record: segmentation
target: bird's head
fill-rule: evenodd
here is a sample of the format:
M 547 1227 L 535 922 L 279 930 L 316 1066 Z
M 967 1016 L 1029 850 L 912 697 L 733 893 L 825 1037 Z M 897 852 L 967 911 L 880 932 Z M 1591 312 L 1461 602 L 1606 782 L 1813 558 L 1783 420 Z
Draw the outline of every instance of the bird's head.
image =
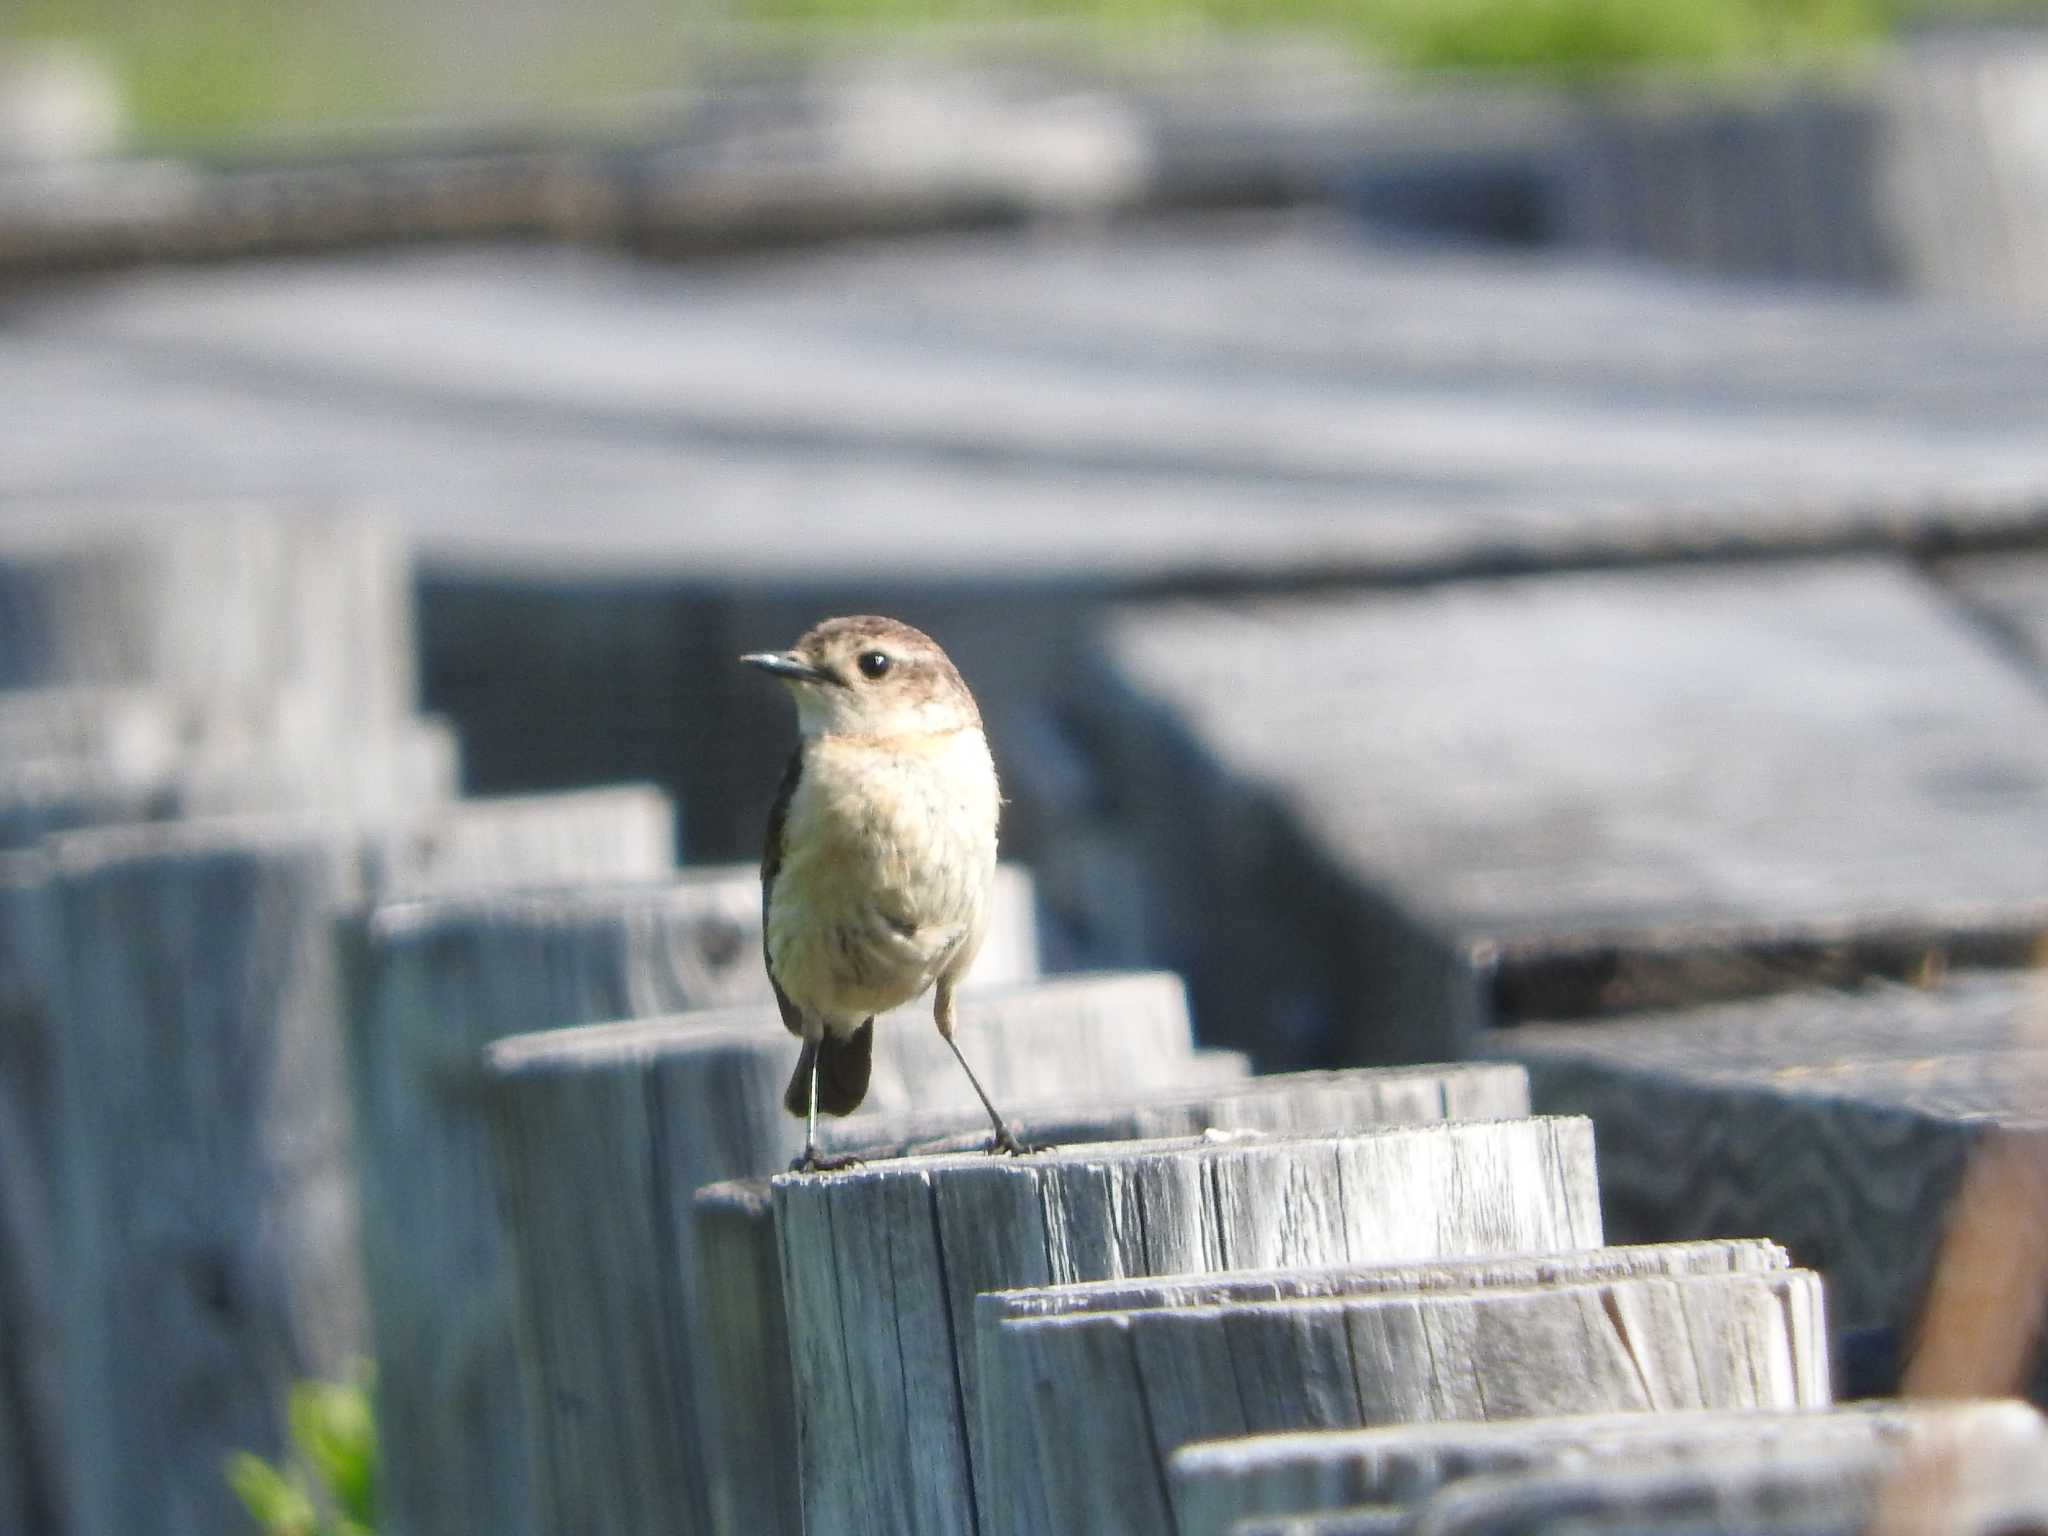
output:
M 935 641 L 910 625 L 885 617 L 857 616 L 828 619 L 810 630 L 788 651 L 751 653 L 739 659 L 782 680 L 796 701 L 800 731 L 805 737 L 846 736 L 883 739 L 948 732 L 982 725 L 977 706 L 955 667 Z

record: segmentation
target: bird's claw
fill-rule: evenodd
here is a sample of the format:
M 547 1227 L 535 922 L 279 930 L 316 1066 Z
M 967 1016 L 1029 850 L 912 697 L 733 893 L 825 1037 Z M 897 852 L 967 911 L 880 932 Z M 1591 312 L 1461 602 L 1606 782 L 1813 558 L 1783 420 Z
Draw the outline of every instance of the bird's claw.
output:
M 1001 1125 L 992 1137 L 986 1150 L 990 1155 L 1005 1154 L 1013 1156 L 1025 1156 L 1044 1150 L 1042 1147 L 1020 1140 L 1007 1125 Z
M 841 1170 L 861 1165 L 862 1159 L 852 1155 L 827 1156 L 814 1145 L 807 1145 L 802 1153 L 791 1162 L 790 1171 L 797 1173 L 828 1172 Z

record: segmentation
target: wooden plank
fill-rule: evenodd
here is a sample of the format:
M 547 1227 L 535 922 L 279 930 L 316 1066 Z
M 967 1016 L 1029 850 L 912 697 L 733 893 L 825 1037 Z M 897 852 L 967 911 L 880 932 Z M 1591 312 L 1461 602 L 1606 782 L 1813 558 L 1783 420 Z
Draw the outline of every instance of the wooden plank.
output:
M 1178 1071 L 1186 1087 L 1127 1092 L 1118 1079 L 1103 1076 L 1100 1097 L 1074 1099 L 1071 1078 L 1059 1085 L 1059 1093 L 1004 1106 L 1027 1139 L 1038 1144 L 1165 1139 L 1229 1131 L 1297 1132 L 1451 1120 L 1516 1118 L 1530 1113 L 1526 1076 L 1508 1062 L 1466 1062 L 1422 1067 L 1370 1068 L 1248 1076 L 1246 1059 L 1237 1053 L 1203 1051 Z M 932 1114 L 908 1103 L 880 1126 L 859 1118 L 826 1128 L 831 1149 L 871 1157 L 969 1149 L 979 1132 L 959 1114 Z
M 1117 781 L 1149 786 L 1125 807 L 1178 906 L 1162 954 L 1182 968 L 1218 1043 L 1257 1049 L 1306 994 L 1336 1051 L 1369 1060 L 1454 1055 L 1475 1025 L 1497 1017 L 1560 1017 L 1912 968 L 1930 946 L 2016 961 L 2048 923 L 2048 874 L 2028 853 L 2048 830 L 2048 703 L 1909 569 L 1880 560 L 1544 577 L 1352 597 L 1182 603 L 1126 612 L 1111 629 L 1105 688 L 1091 707 Z M 1706 743 L 1753 742 L 1703 777 Z M 1205 897 L 1218 886 L 1262 895 L 1227 907 Z
M 308 816 L 197 821 L 70 834 L 13 861 L 0 937 L 5 1044 L 0 1047 L 0 1138 L 12 1156 L 0 1263 L 0 1327 L 35 1341 L 28 1380 L 65 1382 L 65 1418 L 45 1388 L 9 1400 L 10 1435 L 61 1466 L 83 1530 L 103 1528 L 127 1499 L 164 1501 L 194 1522 L 220 1505 L 220 1459 L 231 1448 L 278 1449 L 285 1392 L 296 1375 L 337 1370 L 368 1345 L 356 1258 L 357 1224 L 328 929 L 337 910 L 370 896 L 608 872 L 650 874 L 671 866 L 674 817 L 662 796 L 631 788 L 420 809 L 399 826 Z M 147 1341 L 162 1306 L 191 1321 L 189 1348 L 161 1352 Z M 178 1063 L 176 1072 L 130 1072 L 138 1030 Z M 118 1490 L 92 1487 L 106 1456 L 136 1455 Z M 219 1404 L 180 1420 L 182 1392 Z M 94 1086 L 110 1071 L 125 1078 L 119 1091 Z
M 1809 1410 L 1596 1415 L 1503 1422 L 1414 1424 L 1360 1430 L 1273 1435 L 1187 1446 L 1174 1456 L 1171 1469 L 1179 1536 L 1225 1536 L 1247 1521 L 1372 1505 L 1401 1511 L 1405 1519 L 1463 1479 L 1523 1471 L 1676 1467 L 1738 1453 L 1772 1456 L 1780 1465 L 1810 1464 L 1877 1449 L 1882 1455 L 1915 1454 L 1962 1444 L 2038 1446 L 2043 1427 L 2039 1414 L 2025 1405 L 2009 1402 L 1918 1403 L 1872 1402 L 1816 1413 Z
M 372 517 L 315 513 L 309 509 L 230 503 L 187 507 L 182 517 L 165 519 L 76 508 L 12 517 L 0 542 L 0 687 L 76 684 L 169 686 L 196 698 L 220 700 L 295 692 L 319 701 L 333 725 L 355 729 L 409 715 L 415 699 L 409 550 L 396 528 Z
M 1994 555 L 1962 556 L 1941 563 L 1935 570 L 1940 579 L 1999 635 L 2036 674 L 2048 674 L 2048 554 L 2009 550 Z
M 952 1156 L 899 1159 L 836 1173 L 780 1178 L 775 1184 L 797 1402 L 885 1403 L 888 1415 L 861 1417 L 857 1449 L 835 1417 L 805 1419 L 801 1449 L 806 1529 L 858 1529 L 886 1514 L 916 1529 L 962 1529 L 974 1521 L 972 1449 L 981 1410 L 971 1358 L 973 1298 L 982 1291 L 1055 1281 L 1226 1267 L 1232 1254 L 1298 1263 L 1594 1245 L 1600 1241 L 1588 1136 L 1583 1122 L 1522 1120 L 1394 1128 L 1363 1134 L 1061 1148 L 1023 1160 Z M 939 1273 L 898 1271 L 905 1250 L 891 1250 L 889 1267 L 848 1248 L 854 1234 L 912 1220 L 906 1207 L 869 1217 L 869 1202 L 901 1200 L 906 1189 L 923 1203 L 938 1242 L 930 1257 Z M 912 1398 L 901 1395 L 903 1362 L 894 1340 L 908 1333 L 950 1339 L 951 1367 Z M 874 1466 L 914 1481 L 870 1490 L 862 1468 Z M 1503 1161 L 1528 1167 L 1526 1180 L 1489 1185 Z M 1283 1207 L 1250 1212 L 1253 1190 L 1280 1192 Z M 1427 1219 L 1394 1216 L 1395 1206 L 1428 1211 Z M 1277 1245 L 1258 1235 L 1276 1227 L 1284 1236 Z M 1316 1213 L 1342 1210 L 1334 1225 Z M 807 1336 L 822 1328 L 837 1342 Z
M 227 1529 L 240 1515 L 220 1469 L 233 1451 L 280 1452 L 285 1395 L 295 1379 L 338 1373 L 365 1341 L 326 927 L 354 877 L 346 850 L 322 831 L 146 829 L 76 834 L 54 844 L 48 894 L 54 916 L 47 967 L 63 1210 L 61 1323 L 65 1516 L 77 1536 L 149 1528 L 193 1536 Z
M 1180 1070 L 1224 1073 L 1222 1080 L 1196 1089 L 1152 1089 L 1131 1096 L 1121 1085 L 1093 1105 L 1062 1102 L 1006 1106 L 1025 1139 L 1040 1145 L 1155 1139 L 1239 1129 L 1300 1133 L 1439 1119 L 1507 1117 L 1526 1113 L 1526 1081 L 1483 1069 L 1502 1064 L 1474 1063 L 1431 1069 L 1363 1069 L 1331 1074 L 1305 1073 L 1244 1080 L 1241 1057 L 1208 1064 L 1201 1052 Z M 705 1194 L 698 1204 L 708 1315 L 713 1336 L 766 1341 L 735 1357 L 716 1349 L 706 1391 L 719 1408 L 702 1413 L 723 1439 L 724 1483 L 741 1481 L 732 1498 L 751 1518 L 720 1523 L 720 1530 L 795 1530 L 786 1518 L 797 1483 L 797 1420 L 790 1374 L 781 1276 L 771 1239 L 745 1225 L 773 1220 L 761 1189 L 733 1184 Z M 828 1135 L 828 1148 L 874 1159 L 948 1150 L 969 1150 L 987 1140 L 981 1121 L 971 1114 L 949 1120 L 925 1114 L 849 1120 Z M 1033 1255 L 1028 1243 L 996 1261 L 1010 1274 L 1026 1274 Z M 1157 1272 L 1174 1267 L 1163 1245 L 1148 1250 L 1147 1267 Z M 1015 1225 L 994 1227 L 982 1239 L 991 1245 L 1006 1242 Z M 1032 1201 L 1027 1192 L 1018 1212 L 1028 1215 Z M 741 1435 L 734 1422 L 756 1427 Z M 988 1458 L 1007 1450 L 997 1443 Z
M 0 854 L 0 1529 L 26 1532 L 58 1529 L 59 1502 L 57 1301 L 55 1130 L 43 979 L 30 959 L 41 948 L 32 925 L 44 918 L 40 890 L 47 868 L 37 854 Z
M 1886 1456 L 1869 1448 L 1788 1460 L 1740 1449 L 1677 1466 L 1648 1469 L 1608 1467 L 1593 1471 L 1554 1468 L 1471 1478 L 1438 1494 L 1416 1517 L 1425 1529 L 1443 1536 L 1498 1536 L 1537 1531 L 1637 1532 L 1645 1529 L 1736 1532 L 1763 1530 L 1842 1533 L 1904 1528 L 1994 1536 L 2048 1512 L 2048 1484 L 2039 1462 L 2048 1438 L 2036 1434 L 2023 1446 L 1954 1445 Z
M 717 873 L 663 885 L 582 888 L 453 898 L 388 907 L 343 927 L 351 1092 L 360 1141 L 365 1263 L 377 1360 L 380 1427 L 391 1517 L 415 1534 L 538 1530 L 513 1342 L 510 1269 L 481 1100 L 481 1051 L 498 1036 L 586 1021 L 661 1013 L 766 993 L 758 956 L 759 890 Z
M 803 1529 L 797 1447 L 799 1421 L 791 1381 L 791 1343 L 782 1298 L 780 1247 L 766 1180 L 707 1185 L 694 1198 L 692 1216 L 708 1347 L 695 1378 L 700 1417 L 714 1437 L 706 1452 L 721 1469 L 711 1484 L 712 1530 L 724 1536 L 799 1536 Z
M 714 1333 L 705 1324 L 690 1200 L 703 1184 L 782 1171 L 802 1145 L 802 1125 L 781 1107 L 796 1049 L 771 1004 L 511 1037 L 489 1048 L 493 1146 L 509 1199 L 507 1226 L 541 1526 L 598 1533 L 707 1528 L 714 1478 L 730 1461 L 713 1450 L 724 1405 L 697 1392 Z M 998 1095 L 1030 1101 L 1075 1080 L 1118 1084 L 1122 1092 L 1177 1082 L 1195 1061 L 1182 988 L 1169 974 L 1077 976 L 973 993 L 963 1000 L 957 1041 Z M 950 1126 L 982 1114 L 972 1088 L 918 1004 L 878 1021 L 870 1104 L 835 1139 L 848 1142 L 895 1110 L 950 1111 Z M 735 1440 L 731 1459 L 778 1460 L 774 1450 Z M 755 1358 L 748 1372 L 772 1370 L 771 1360 Z
M 516 1362 L 509 1239 L 498 1203 L 484 1105 L 483 1050 L 505 1036 L 595 1021 L 643 1018 L 770 997 L 761 958 L 758 872 L 740 867 L 689 870 L 673 884 L 508 893 L 394 905 L 344 927 L 352 1097 L 361 1134 L 366 1266 L 378 1360 L 390 1498 L 406 1528 L 419 1534 L 526 1530 L 537 1514 L 524 1450 L 528 1433 Z M 982 987 L 1036 968 L 1029 874 L 1008 866 L 999 875 L 993 932 L 974 974 Z M 928 1050 L 925 1027 L 902 1032 L 906 1048 Z M 758 1037 L 787 1051 L 786 1035 L 762 1022 Z M 981 1004 L 963 995 L 963 1013 Z
M 25 403 L 0 429 L 14 494 L 146 493 L 165 483 L 289 483 L 390 498 L 428 549 L 472 569 L 511 558 L 559 583 L 567 552 L 579 569 L 693 582 L 771 575 L 799 586 L 872 580 L 820 536 L 827 508 L 882 508 L 906 530 L 894 567 L 932 592 L 964 572 L 1075 583 L 1404 571 L 1764 546 L 1803 548 L 2037 527 L 2029 502 L 2043 475 L 2036 329 L 1958 312 L 1687 283 L 1529 252 L 1444 252 L 1362 241 L 1344 220 L 1255 218 L 843 251 L 668 283 L 609 255 L 543 256 L 486 248 L 151 274 L 32 304 L 0 353 L 0 391 Z M 676 520 L 664 512 L 682 492 L 752 511 L 741 520 Z M 577 484 L 591 513 L 567 533 L 547 514 Z M 1654 332 L 1656 349 L 1616 340 Z M 501 430 L 509 400 L 523 430 Z
M 1032 1529 L 1172 1531 L 1166 1465 L 1179 1446 L 1222 1436 L 1446 1419 L 1479 1420 L 1622 1410 L 1813 1407 L 1828 1401 L 1824 1357 L 1798 1343 L 1819 1331 L 1820 1285 L 1807 1271 L 1748 1271 L 1572 1277 L 1533 1288 L 1451 1273 L 1443 1288 L 1387 1286 L 1332 1296 L 1028 1316 L 1001 1321 L 982 1337 L 995 1396 L 983 1438 L 1015 1434 L 1032 1448 L 1029 1464 L 998 1457 L 999 1476 L 1033 1476 L 1035 1490 L 1002 1481 L 989 1489 L 994 1530 L 1023 1536 Z M 1105 1485 L 1099 1458 L 1106 1443 L 1137 1454 L 1121 1458 L 1123 1476 Z M 1043 1526 L 1001 1514 L 1028 1510 Z
M 1530 1067 L 1538 1105 L 1591 1113 L 1600 1127 L 1602 1203 L 1616 1234 L 1629 1240 L 1681 1238 L 1741 1228 L 1770 1231 L 1801 1262 L 1828 1273 L 1832 1320 L 1859 1393 L 1892 1389 L 1959 1179 L 1981 1137 L 1996 1126 L 2022 1150 L 2039 1142 L 2045 1082 L 2037 992 L 2029 975 L 1959 973 L 1929 987 L 1875 986 L 1858 992 L 1802 991 L 1769 1000 L 1642 1015 L 1593 1025 L 1530 1025 L 1500 1034 L 1492 1046 Z
M 0 759 L 0 848 L 24 848 L 53 833 L 89 826 L 199 816 L 317 811 L 368 820 L 408 817 L 455 796 L 460 754 L 452 729 L 441 720 L 426 716 L 371 723 L 343 740 L 304 697 L 255 701 L 219 709 L 154 699 L 140 709 L 130 695 L 98 729 L 79 732 L 84 751 L 54 751 Z M 67 724 L 38 708 L 48 691 L 35 690 L 23 695 L 0 694 L 0 737 L 23 712 L 47 716 L 26 722 L 22 734 L 66 733 Z M 29 712 L 13 709 L 15 699 L 33 700 Z

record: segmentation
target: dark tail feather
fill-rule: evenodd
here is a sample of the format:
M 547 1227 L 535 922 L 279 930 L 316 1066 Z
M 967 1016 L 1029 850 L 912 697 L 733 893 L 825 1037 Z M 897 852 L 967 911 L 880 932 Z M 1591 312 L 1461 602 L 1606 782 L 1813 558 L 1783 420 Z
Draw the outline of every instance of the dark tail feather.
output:
M 822 1113 L 843 1117 L 858 1108 L 866 1096 L 871 1076 L 874 1020 L 870 1018 L 857 1031 L 843 1040 L 826 1033 L 818 1042 L 805 1042 L 784 1096 L 785 1109 L 792 1115 L 806 1118 L 809 1109 L 810 1075 L 814 1059 L 818 1067 L 818 1107 Z

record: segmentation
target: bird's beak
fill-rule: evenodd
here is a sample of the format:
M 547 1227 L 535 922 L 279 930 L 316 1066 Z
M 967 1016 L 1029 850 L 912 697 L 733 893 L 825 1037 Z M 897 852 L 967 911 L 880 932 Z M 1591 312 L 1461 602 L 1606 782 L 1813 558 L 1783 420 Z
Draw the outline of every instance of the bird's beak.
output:
M 784 680 L 793 682 L 820 683 L 835 681 L 831 674 L 812 665 L 792 652 L 763 652 L 741 655 L 740 661 Z

